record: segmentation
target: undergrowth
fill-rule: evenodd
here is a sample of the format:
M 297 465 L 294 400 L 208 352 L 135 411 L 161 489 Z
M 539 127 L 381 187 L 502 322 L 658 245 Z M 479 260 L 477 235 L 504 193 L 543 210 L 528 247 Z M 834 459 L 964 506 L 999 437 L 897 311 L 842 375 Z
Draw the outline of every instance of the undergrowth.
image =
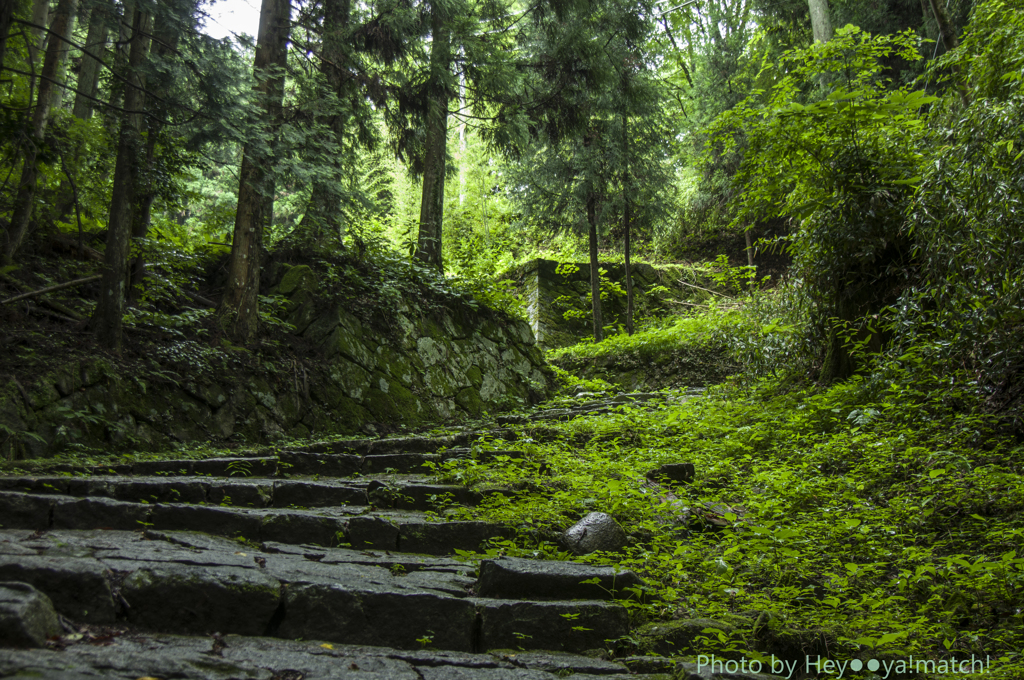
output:
M 623 333 L 612 335 L 599 343 L 585 342 L 552 350 L 547 355 L 549 360 L 584 359 L 609 356 L 620 356 L 627 353 L 636 353 L 644 357 L 669 351 L 690 347 L 718 349 L 722 347 L 724 334 L 731 331 L 743 319 L 734 308 L 690 317 L 674 317 L 662 326 L 648 329 L 630 335 Z
M 483 506 L 466 511 L 467 518 L 513 522 L 520 527 L 518 539 L 496 543 L 489 553 L 565 557 L 553 537 L 590 511 L 611 513 L 629 533 L 631 544 L 622 555 L 598 554 L 584 558 L 640 572 L 651 590 L 647 605 L 628 601 L 637 621 L 706 618 L 731 621 L 730 627 L 709 628 L 688 653 L 759 659 L 794 641 L 820 640 L 831 659 L 965 658 L 991 659 L 992 665 L 979 678 L 1018 678 L 1024 641 L 1024 513 L 1024 448 L 1003 436 L 1000 421 L 975 409 L 977 399 L 963 375 L 935 386 L 904 374 L 903 380 L 879 381 L 857 378 L 824 390 L 805 385 L 785 387 L 779 380 L 718 386 L 700 397 L 647 411 L 623 406 L 617 413 L 558 424 L 562 437 L 551 443 L 532 442 L 525 430 L 521 456 L 500 455 L 492 461 L 451 460 L 438 470 L 449 482 L 517 488 L 517 496 L 491 495 Z M 647 483 L 645 473 L 671 462 L 692 462 L 698 470 L 693 484 L 670 487 Z M 643 652 L 642 638 L 618 642 Z

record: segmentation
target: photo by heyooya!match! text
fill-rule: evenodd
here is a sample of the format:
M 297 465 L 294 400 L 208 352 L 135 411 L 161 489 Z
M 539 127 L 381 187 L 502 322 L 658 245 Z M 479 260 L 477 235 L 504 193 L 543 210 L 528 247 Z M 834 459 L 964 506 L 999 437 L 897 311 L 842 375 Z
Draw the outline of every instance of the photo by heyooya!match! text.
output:
M 779 659 L 773 655 L 764 661 L 753 659 L 725 659 L 710 655 L 697 655 L 698 674 L 705 668 L 713 673 L 736 673 L 740 672 L 765 673 L 791 678 L 798 672 L 801 676 L 826 674 L 827 677 L 843 678 L 845 674 L 859 672 L 863 670 L 875 673 L 885 680 L 891 676 L 903 675 L 907 673 L 934 673 L 950 675 L 985 674 L 991 672 L 991 659 L 987 655 L 984 660 L 973 655 L 968 659 L 949 658 L 940 660 L 916 658 L 912 655 L 902 659 L 870 659 L 866 661 L 856 659 L 839 661 L 822 657 L 818 655 L 807 656 L 802 659 Z

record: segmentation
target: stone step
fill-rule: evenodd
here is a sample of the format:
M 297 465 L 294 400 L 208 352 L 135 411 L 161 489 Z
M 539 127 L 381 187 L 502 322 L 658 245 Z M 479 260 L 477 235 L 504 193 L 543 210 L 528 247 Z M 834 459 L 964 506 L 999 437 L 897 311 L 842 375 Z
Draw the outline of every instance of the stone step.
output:
M 186 459 L 145 460 L 122 464 L 85 466 L 41 465 L 37 476 L 49 477 L 88 476 L 142 476 L 172 477 L 195 476 L 239 479 L 309 477 L 346 478 L 373 475 L 427 474 L 431 466 L 452 458 L 475 458 L 479 460 L 490 460 L 500 455 L 521 456 L 522 452 L 514 450 L 498 450 L 490 451 L 465 446 L 442 449 L 440 453 L 374 453 L 366 455 L 285 450 L 274 456 Z
M 444 458 L 439 454 L 411 453 L 388 453 L 370 456 L 299 451 L 282 451 L 274 456 L 230 457 L 225 458 L 148 460 L 106 465 L 81 466 L 37 464 L 40 475 L 188 476 L 199 476 L 241 478 L 261 478 L 295 476 L 346 477 L 370 474 L 413 474 L 428 471 L 424 464 L 441 462 Z
M 507 557 L 482 560 L 479 569 L 479 582 L 476 593 L 484 597 L 543 599 L 627 599 L 640 596 L 643 583 L 634 572 L 606 567 L 559 561 L 546 561 Z
M 261 508 L 314 508 L 348 506 L 364 506 L 425 511 L 442 509 L 455 505 L 471 506 L 479 504 L 485 495 L 496 493 L 512 493 L 498 489 L 473 490 L 463 486 L 432 483 L 428 477 L 391 477 L 367 478 L 363 477 L 329 481 L 175 477 L 153 477 L 143 478 L 108 476 L 102 477 L 25 476 L 21 477 L 0 477 L 0 491 L 42 494 L 57 494 L 81 497 L 101 497 L 136 503 L 210 503 L 226 506 Z
M 209 680 L 213 678 L 244 678 L 254 680 L 439 680 L 553 680 L 560 677 L 581 680 L 596 678 L 642 680 L 668 679 L 669 675 L 631 674 L 630 658 L 621 663 L 567 653 L 533 652 L 509 653 L 472 653 L 424 649 L 408 650 L 327 643 L 318 638 L 307 642 L 248 636 L 182 636 L 163 634 L 141 634 L 125 628 L 113 628 L 96 635 L 89 632 L 78 640 L 66 636 L 61 640 L 62 651 L 41 650 L 7 650 L 0 658 L 0 676 L 49 680 L 80 680 L 100 678 L 178 678 L 186 680 Z M 709 679 L 711 674 L 691 674 L 683 677 Z M 674 669 L 670 663 L 663 660 L 664 674 Z M 740 680 L 755 677 L 745 674 L 728 676 Z M 99 637 L 103 644 L 93 643 Z
M 406 453 L 419 453 L 423 454 L 436 453 L 450 448 L 467 446 L 482 437 L 511 440 L 517 436 L 514 432 L 502 429 L 469 431 L 437 436 L 412 436 L 377 439 L 359 439 L 325 442 L 316 442 L 294 449 L 302 452 L 346 454 L 362 456 L 371 456 Z
M 0 581 L 26 582 L 50 597 L 56 610 L 75 621 L 108 625 L 123 621 L 149 631 L 184 634 L 199 632 L 324 640 L 328 642 L 414 649 L 426 645 L 442 649 L 467 652 L 528 647 L 572 652 L 605 647 L 629 632 L 628 612 L 621 605 L 595 600 L 536 601 L 475 597 L 474 565 L 423 556 L 417 561 L 335 548 L 318 551 L 262 550 L 222 538 L 178 532 L 54 531 L 43 534 L 0 529 Z
M 80 498 L 55 494 L 16 493 L 0 491 L 0 523 L 3 529 L 27 529 L 46 532 L 52 529 L 171 530 L 199 531 L 215 535 L 248 540 L 300 544 L 306 543 L 327 546 L 349 543 L 356 547 L 439 555 L 452 554 L 455 550 L 478 551 L 486 540 L 511 536 L 513 529 L 499 524 L 471 521 L 443 522 L 417 511 L 375 510 L 365 506 L 343 506 L 315 510 L 229 507 L 170 503 L 135 503 L 102 497 Z

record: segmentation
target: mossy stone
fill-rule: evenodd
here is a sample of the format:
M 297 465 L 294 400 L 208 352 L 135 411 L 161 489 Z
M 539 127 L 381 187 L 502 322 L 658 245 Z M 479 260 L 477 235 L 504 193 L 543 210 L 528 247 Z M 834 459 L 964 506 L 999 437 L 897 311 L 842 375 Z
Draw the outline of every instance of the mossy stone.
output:
M 369 350 L 359 342 L 358 337 L 349 327 L 338 325 L 324 344 L 323 350 L 326 357 L 330 359 L 340 355 L 358 364 L 368 370 L 373 370 L 376 366 L 377 362 Z
M 62 397 L 55 385 L 56 380 L 55 376 L 50 375 L 42 380 L 30 384 L 26 389 L 26 391 L 31 408 L 37 410 L 57 401 Z
M 349 397 L 356 400 L 361 400 L 365 392 L 371 385 L 371 374 L 360 366 L 348 359 L 338 358 L 330 364 L 329 374 L 330 380 L 318 381 L 318 385 L 323 385 L 323 389 L 333 393 L 338 386 Z M 328 398 L 324 400 L 333 404 L 333 399 Z
M 721 620 L 705 619 L 684 619 L 673 621 L 648 623 L 637 630 L 636 635 L 640 643 L 640 652 L 646 654 L 653 653 L 663 656 L 669 656 L 687 653 L 697 653 L 699 645 L 694 644 L 699 636 L 706 635 L 703 631 L 709 628 L 715 628 L 727 633 L 735 630 L 733 626 Z
M 225 404 L 228 400 L 227 394 L 223 387 L 217 383 L 204 381 L 195 385 L 194 389 L 189 390 L 192 394 L 200 399 L 213 408 L 219 408 Z
M 390 348 L 381 346 L 378 350 L 378 365 L 381 370 L 408 386 L 413 383 L 414 373 L 411 363 L 406 357 Z
M 428 368 L 445 361 L 447 357 L 447 348 L 441 343 L 430 337 L 420 337 L 417 342 L 417 353 L 424 366 Z
M 82 384 L 87 387 L 98 383 L 107 376 L 113 374 L 110 366 L 106 361 L 100 360 L 84 361 L 81 365 Z
M 416 396 L 409 390 L 396 382 L 389 384 L 389 390 L 385 392 L 376 386 L 369 389 L 363 404 L 376 420 L 393 424 L 421 422 L 423 415 L 423 408 Z
M 59 368 L 54 374 L 54 384 L 61 396 L 66 397 L 78 390 L 82 385 L 81 372 L 77 364 L 68 364 Z
M 315 274 L 309 266 L 305 265 L 292 266 L 287 270 L 276 288 L 276 293 L 282 295 L 291 297 L 294 292 L 315 292 L 317 287 L 317 279 Z
M 484 409 L 484 403 L 480 396 L 479 392 L 473 387 L 467 387 L 458 392 L 455 398 L 456 403 L 464 410 L 472 416 L 476 417 L 480 415 Z
M 506 334 L 492 319 L 485 319 L 480 325 L 480 333 L 488 339 L 500 345 L 504 345 L 509 340 Z
M 473 387 L 479 390 L 481 386 L 483 375 L 479 366 L 474 365 L 469 368 L 466 375 Z
M 453 397 L 460 388 L 465 386 L 447 371 L 444 366 L 436 365 L 428 368 L 424 374 L 424 385 L 430 394 L 438 397 L 449 398 Z

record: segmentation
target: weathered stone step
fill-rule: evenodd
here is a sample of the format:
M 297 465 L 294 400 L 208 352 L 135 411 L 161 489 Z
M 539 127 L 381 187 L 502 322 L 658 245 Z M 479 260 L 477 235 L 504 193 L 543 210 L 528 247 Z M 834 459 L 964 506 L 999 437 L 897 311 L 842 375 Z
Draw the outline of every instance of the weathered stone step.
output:
M 452 561 L 423 558 L 414 570 L 370 563 L 357 551 L 333 549 L 321 553 L 265 552 L 225 539 L 172 532 L 144 535 L 136 533 L 55 531 L 41 535 L 17 530 L 0 530 L 0 581 L 27 582 L 48 596 L 57 611 L 76 621 L 108 625 L 121 620 L 148 630 L 170 633 L 218 632 L 223 634 L 262 635 L 414 649 L 425 644 L 444 649 L 467 652 L 522 647 L 575 651 L 598 648 L 629 633 L 626 608 L 602 601 L 534 601 L 472 597 L 476 581 L 468 564 L 460 572 Z
M 342 481 L 276 480 L 238 480 L 227 478 L 160 477 L 154 478 L 113 477 L 0 477 L 0 491 L 46 494 L 59 494 L 83 497 L 101 497 L 136 503 L 211 503 L 226 506 L 261 508 L 311 508 L 372 505 L 376 507 L 426 511 L 458 505 L 476 505 L 488 493 L 511 493 L 495 489 L 479 491 L 456 485 L 434 484 L 424 477 L 388 478 L 359 478 Z
M 242 478 L 301 476 L 346 477 L 373 474 L 412 474 L 426 472 L 425 463 L 442 461 L 443 457 L 437 454 L 411 453 L 399 453 L 368 456 L 346 454 L 297 451 L 283 451 L 273 456 L 235 457 L 228 458 L 148 460 L 107 465 L 77 466 L 62 464 L 41 464 L 34 466 L 39 469 L 39 475 L 47 475 L 184 476 L 198 476 Z
M 316 453 L 352 454 L 362 456 L 371 456 L 407 453 L 434 453 L 449 448 L 466 446 L 484 435 L 494 438 L 513 438 L 516 434 L 503 430 L 492 431 L 470 431 L 438 436 L 415 436 L 378 439 L 359 439 L 328 442 L 316 442 L 295 450 Z
M 408 452 L 365 455 L 284 450 L 274 456 L 192 459 L 171 459 L 138 461 L 131 463 L 92 466 L 42 465 L 38 473 L 32 476 L 47 477 L 90 476 L 169 476 L 173 477 L 194 476 L 242 479 L 307 476 L 342 478 L 376 475 L 424 474 L 429 471 L 428 464 L 436 464 L 451 458 L 476 458 L 489 461 L 499 455 L 520 456 L 521 452 L 513 450 L 501 450 L 489 451 L 467 447 L 443 448 L 440 453 L 424 453 Z
M 608 413 L 624 405 L 628 405 L 638 408 L 648 408 L 664 403 L 666 395 L 658 393 L 623 393 L 610 398 L 578 402 L 561 407 L 551 408 L 538 410 L 516 421 L 512 421 L 506 418 L 504 422 L 513 423 L 536 422 L 550 420 L 567 421 L 584 415 L 598 415 Z M 581 394 L 580 396 L 590 396 Z
M 569 562 L 532 560 L 520 558 L 502 557 L 482 561 L 479 568 L 479 581 L 477 592 L 480 596 L 487 597 L 537 599 L 541 598 L 562 599 L 626 599 L 639 596 L 643 583 L 633 571 Z
M 298 544 L 307 543 L 328 546 L 350 543 L 355 547 L 430 554 L 452 554 L 456 550 L 477 551 L 485 540 L 509 536 L 512 529 L 498 524 L 472 521 L 456 522 L 437 521 L 417 511 L 381 510 L 370 513 L 366 506 L 337 507 L 314 510 L 264 508 L 260 509 L 166 503 L 150 504 L 125 502 L 102 497 L 78 498 L 54 494 L 46 495 L 9 492 L 0 492 L 0 523 L 6 529 L 28 529 L 40 531 L 55 529 L 102 529 L 125 530 L 153 529 L 199 531 L 218 536 Z
M 628 678 L 638 680 L 666 679 L 668 675 L 630 675 L 629 665 L 577 655 L 536 652 L 491 654 L 428 650 L 406 650 L 325 643 L 320 640 L 300 642 L 251 636 L 191 637 L 160 634 L 140 634 L 123 629 L 113 629 L 100 645 L 91 644 L 89 636 L 77 641 L 66 637 L 63 651 L 37 650 L 10 650 L 0 657 L 0 676 L 49 680 L 92 680 L 99 677 L 135 678 L 146 677 L 206 680 L 225 678 L 244 678 L 254 680 L 432 680 L 553 680 L 557 678 Z

